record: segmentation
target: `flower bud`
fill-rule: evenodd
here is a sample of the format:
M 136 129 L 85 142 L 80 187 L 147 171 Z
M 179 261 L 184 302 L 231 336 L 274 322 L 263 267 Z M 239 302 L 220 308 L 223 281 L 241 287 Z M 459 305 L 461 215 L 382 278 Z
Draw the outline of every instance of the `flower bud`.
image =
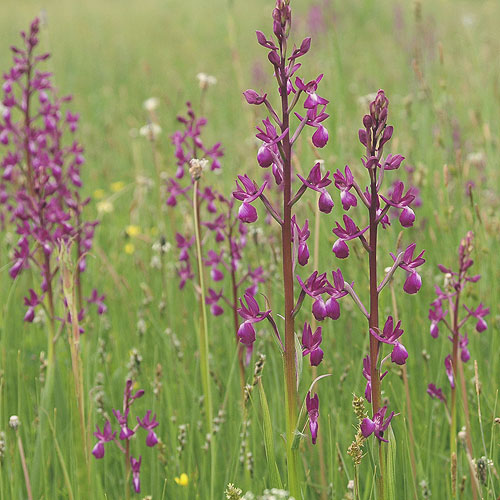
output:
M 305 266 L 308 262 L 310 254 L 309 251 L 307 243 L 303 243 L 299 245 L 298 252 L 298 262 L 301 266 Z

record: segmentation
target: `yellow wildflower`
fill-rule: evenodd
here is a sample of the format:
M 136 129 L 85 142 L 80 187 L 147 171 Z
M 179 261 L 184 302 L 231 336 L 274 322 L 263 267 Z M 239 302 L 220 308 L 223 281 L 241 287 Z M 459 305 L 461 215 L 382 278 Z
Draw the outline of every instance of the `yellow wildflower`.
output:
M 175 477 L 174 479 L 177 484 L 183 486 L 187 486 L 189 481 L 188 479 L 188 475 L 185 473 L 183 473 L 179 476 L 181 477 Z
M 106 194 L 104 190 L 99 188 L 100 189 L 96 189 L 93 194 L 95 199 L 100 199 L 104 198 Z
M 124 247 L 125 254 L 126 253 L 130 255 L 134 253 L 135 251 L 135 246 L 131 243 L 127 243 Z
M 135 237 L 139 235 L 141 231 L 139 226 L 135 225 L 128 225 L 125 230 L 128 236 L 131 237 Z
M 111 184 L 111 190 L 114 192 L 118 192 L 122 190 L 125 186 L 125 183 L 122 181 L 117 181 L 112 183 Z

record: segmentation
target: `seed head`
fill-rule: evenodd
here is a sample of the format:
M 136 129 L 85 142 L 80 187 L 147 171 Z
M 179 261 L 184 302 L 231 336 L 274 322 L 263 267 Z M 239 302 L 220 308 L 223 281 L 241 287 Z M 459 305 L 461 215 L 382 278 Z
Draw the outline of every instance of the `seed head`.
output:
M 16 415 L 12 415 L 9 420 L 9 425 L 13 430 L 17 431 L 17 430 L 20 425 L 20 421 L 18 416 Z

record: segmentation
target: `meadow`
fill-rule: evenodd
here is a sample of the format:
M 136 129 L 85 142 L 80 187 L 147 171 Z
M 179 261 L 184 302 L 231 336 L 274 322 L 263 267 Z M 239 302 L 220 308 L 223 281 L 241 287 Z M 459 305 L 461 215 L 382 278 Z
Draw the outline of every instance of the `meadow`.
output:
M 205 169 L 199 182 L 231 200 L 237 176 L 246 174 L 260 186 L 267 171 L 258 165 L 255 129 L 267 115 L 266 107 L 249 105 L 242 93 L 251 88 L 278 104 L 279 96 L 266 51 L 256 42 L 255 29 L 271 37 L 273 0 L 104 1 L 2 0 L 0 7 L 0 66 L 3 75 L 12 65 L 11 45 L 21 46 L 19 32 L 40 16 L 39 49 L 52 55 L 43 64 L 59 94 L 74 96 L 64 107 L 80 115 L 74 138 L 84 147 L 80 195 L 91 200 L 83 209 L 84 220 L 98 222 L 81 278 L 82 298 L 98 290 L 83 319 L 76 320 L 75 251 L 51 255 L 59 272 L 54 281 L 54 354 L 48 354 L 50 307 L 45 298 L 27 322 L 24 298 L 42 287 L 40 274 L 32 265 L 13 279 L 11 272 L 19 234 L 4 201 L 1 208 L 0 261 L 0 499 L 188 499 L 289 498 L 271 488 L 299 491 L 303 499 L 498 499 L 500 494 L 499 330 L 500 230 L 500 39 L 497 26 L 500 5 L 497 1 L 293 0 L 289 51 L 310 35 L 312 47 L 301 60 L 300 76 L 307 82 L 324 73 L 317 92 L 328 100 L 328 142 L 319 150 L 308 127 L 294 146 L 293 170 L 305 177 L 318 159 L 324 172 L 349 167 L 364 189 L 368 174 L 359 159 L 366 153 L 357 135 L 370 102 L 381 88 L 389 98 L 389 123 L 395 127 L 387 152 L 406 157 L 399 169 L 385 173 L 388 185 L 398 179 L 415 189 L 415 222 L 405 229 L 394 216 L 389 227 L 378 234 L 378 278 L 394 263 L 389 254 L 403 251 L 414 241 L 425 253 L 418 293 L 404 293 L 405 273 L 393 273 L 378 304 L 381 326 L 389 314 L 403 323 L 406 364 L 386 362 L 380 402 L 396 413 L 386 434 L 389 444 L 368 436 L 358 466 L 347 452 L 361 424 L 353 408 L 353 395 L 365 397 L 364 359 L 372 343 L 365 319 L 349 296 L 340 300 L 340 319 L 321 321 L 323 360 L 311 369 L 310 358 L 300 355 L 303 323 L 314 321 L 308 296 L 294 323 L 300 376 L 296 410 L 300 408 L 313 381 L 320 376 L 311 392 L 320 397 L 318 441 L 314 445 L 304 411 L 293 451 L 285 416 L 291 407 L 279 344 L 269 321 L 253 322 L 257 336 L 248 360 L 236 338 L 233 304 L 221 302 L 223 314 L 203 313 L 202 302 L 210 287 L 231 291 L 231 269 L 218 265 L 224 276 L 220 281 L 206 264 L 200 287 L 195 243 L 189 248 L 193 275 L 180 290 L 179 270 L 183 268 L 176 232 L 193 234 L 198 222 L 213 220 L 205 205 L 197 212 L 181 194 L 173 207 L 168 186 L 178 167 L 171 136 L 185 126 L 176 117 L 186 114 L 186 102 L 208 121 L 200 134 L 206 147 L 221 142 L 220 170 Z M 429 307 L 436 298 L 435 285 L 445 290 L 450 281 L 437 265 L 457 270 L 460 243 L 472 231 L 471 273 L 482 279 L 468 283 L 461 295 L 467 307 L 488 306 L 487 330 L 478 332 L 472 319 L 461 330 L 467 334 L 470 360 L 458 361 L 456 423 L 449 425 L 450 385 L 443 362 L 452 349 L 443 322 L 437 339 L 430 335 Z M 329 274 L 339 268 L 366 305 L 370 297 L 368 260 L 360 241 L 349 241 L 349 259 L 339 259 L 331 250 L 337 239 L 331 230 L 344 214 L 361 220 L 362 201 L 348 213 L 333 182 L 327 188 L 335 204 L 330 213 L 320 213 L 315 192 L 305 193 L 296 212 L 301 226 L 309 218 L 309 262 L 293 271 L 304 280 L 315 270 Z M 263 267 L 255 298 L 261 309 L 273 309 L 275 322 L 284 335 L 283 310 L 287 292 L 283 285 L 280 231 L 256 199 L 259 218 L 248 228 L 240 269 Z M 153 439 L 146 424 L 130 440 L 119 440 L 134 457 L 141 456 L 140 493 L 134 492 L 134 469 L 114 443 L 104 442 L 104 457 L 96 450 L 95 425 L 102 431 L 107 420 L 121 433 L 112 409 L 121 409 L 126 381 L 131 379 L 131 391 L 144 390 L 130 410 L 131 427 L 150 410 L 158 422 Z M 212 230 L 201 224 L 201 242 L 204 252 L 213 245 Z M 448 405 L 427 393 L 431 382 L 444 391 Z M 4 177 L 0 194 L 14 186 Z M 365 402 L 366 416 L 373 417 L 370 403 Z M 151 122 L 161 127 L 152 138 Z M 190 184 L 187 165 L 182 185 Z M 280 192 L 277 188 L 268 195 L 274 201 Z M 2 161 L 9 148 L 0 144 Z M 235 200 L 233 218 L 242 201 Z M 294 280 L 296 297 L 302 287 Z M 291 459 L 296 473 L 289 475 Z

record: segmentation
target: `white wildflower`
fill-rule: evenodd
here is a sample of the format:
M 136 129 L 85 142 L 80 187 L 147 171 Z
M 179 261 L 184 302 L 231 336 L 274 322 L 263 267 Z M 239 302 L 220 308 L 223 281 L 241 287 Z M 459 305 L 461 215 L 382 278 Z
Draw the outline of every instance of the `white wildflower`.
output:
M 215 77 L 202 72 L 201 72 L 197 74 L 197 80 L 198 78 L 200 88 L 206 90 L 209 86 L 213 86 L 217 83 L 217 79 Z
M 202 172 L 206 169 L 209 163 L 208 160 L 204 159 L 198 159 L 194 158 L 190 160 L 190 165 L 189 172 L 192 178 L 196 180 L 198 180 L 201 176 Z
M 143 102 L 143 107 L 146 111 L 151 112 L 158 108 L 158 107 L 160 103 L 159 99 L 155 97 L 151 97 L 149 98 Z
M 146 137 L 148 139 L 152 141 L 156 140 L 156 139 L 162 131 L 161 127 L 157 124 L 152 122 L 147 124 L 140 128 L 139 133 L 142 137 Z

